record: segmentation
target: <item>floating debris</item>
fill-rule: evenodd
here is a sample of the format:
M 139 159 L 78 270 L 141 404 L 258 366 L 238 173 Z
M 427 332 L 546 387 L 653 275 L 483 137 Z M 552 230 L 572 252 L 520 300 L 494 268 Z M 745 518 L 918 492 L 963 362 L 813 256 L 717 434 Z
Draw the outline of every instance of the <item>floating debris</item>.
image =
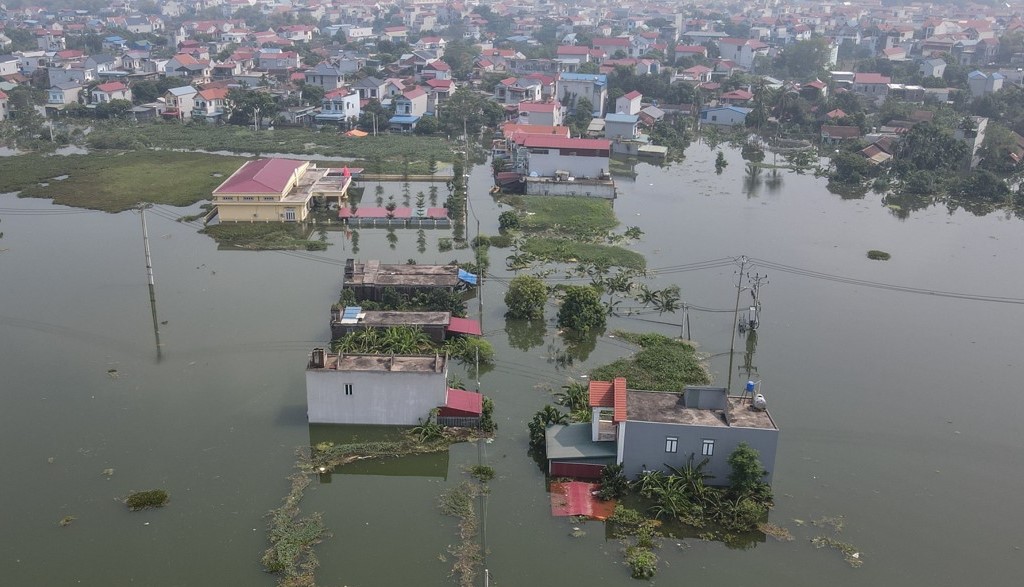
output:
M 114 473 L 115 469 L 113 468 L 107 468 L 102 471 L 102 475 L 106 476 L 107 477 L 111 477 Z
M 828 516 L 824 516 L 811 522 L 816 527 L 825 527 L 829 528 L 836 533 L 841 533 L 843 529 L 845 522 L 844 516 L 836 516 L 832 517 Z
M 112 378 L 118 378 L 119 374 L 118 370 L 112 368 L 107 370 L 107 375 Z
M 53 456 L 47 458 L 47 463 L 52 464 L 55 462 L 55 457 L 51 457 Z
M 853 545 L 828 537 L 822 536 L 818 536 L 811 539 L 812 544 L 818 549 L 828 547 L 841 552 L 844 556 L 844 560 L 853 568 L 859 567 L 864 563 L 861 559 L 861 553 Z
M 780 541 L 792 541 L 794 538 L 791 532 L 787 528 L 771 523 L 766 522 L 758 525 L 758 529 L 763 533 Z
M 569 535 L 574 538 L 580 538 L 586 535 L 585 531 L 578 527 L 574 527 Z
M 76 516 L 70 515 L 62 517 L 58 524 L 61 527 L 66 527 L 70 526 L 73 521 L 78 518 Z

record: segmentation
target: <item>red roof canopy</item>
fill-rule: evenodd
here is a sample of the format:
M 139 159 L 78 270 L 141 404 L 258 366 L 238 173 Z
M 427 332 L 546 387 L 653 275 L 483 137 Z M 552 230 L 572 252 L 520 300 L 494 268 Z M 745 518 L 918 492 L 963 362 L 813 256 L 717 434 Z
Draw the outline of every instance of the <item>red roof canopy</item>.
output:
M 279 194 L 284 191 L 291 179 L 298 169 L 308 164 L 308 162 L 289 159 L 259 159 L 246 163 L 215 190 L 213 194 L 232 193 L 270 193 Z
M 445 406 L 441 410 L 441 415 L 446 416 L 460 416 L 467 417 L 480 416 L 482 412 L 482 394 L 458 389 L 448 388 Z
M 482 330 L 480 324 L 477 320 L 456 317 L 452 316 L 450 319 L 447 329 L 450 332 L 461 334 L 480 336 L 482 335 Z

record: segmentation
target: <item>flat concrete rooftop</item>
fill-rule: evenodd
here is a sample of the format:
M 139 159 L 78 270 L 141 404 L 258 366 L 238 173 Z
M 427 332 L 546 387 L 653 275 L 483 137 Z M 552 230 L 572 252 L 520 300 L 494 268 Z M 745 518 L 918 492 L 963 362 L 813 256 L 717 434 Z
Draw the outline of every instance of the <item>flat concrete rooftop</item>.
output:
M 354 263 L 353 268 L 353 274 L 346 285 L 413 286 L 455 286 L 458 282 L 458 267 L 454 265 L 434 265 L 382 264 L 376 260 L 372 260 L 365 263 Z
M 444 356 L 424 355 L 381 355 L 359 354 L 327 354 L 324 361 L 325 365 L 323 369 L 309 367 L 310 370 L 367 371 L 415 372 L 428 373 L 443 373 L 446 360 Z
M 450 321 L 452 315 L 448 312 L 417 312 L 395 311 L 365 311 L 362 318 L 354 324 L 372 326 L 400 326 L 435 325 L 447 325 Z
M 728 397 L 729 418 L 727 423 L 725 411 L 690 408 L 685 407 L 682 393 L 677 393 L 627 390 L 627 420 L 693 425 L 698 426 L 755 428 L 776 429 L 776 425 L 767 411 L 754 410 L 750 404 L 749 399 L 733 396 Z

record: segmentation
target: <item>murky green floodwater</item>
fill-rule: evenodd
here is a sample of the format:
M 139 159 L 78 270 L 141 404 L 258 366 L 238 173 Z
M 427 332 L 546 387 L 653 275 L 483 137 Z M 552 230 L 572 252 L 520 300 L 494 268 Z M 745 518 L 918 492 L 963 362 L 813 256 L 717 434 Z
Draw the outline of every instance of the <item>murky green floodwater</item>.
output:
M 9 585 L 273 585 L 257 564 L 265 542 L 263 515 L 285 494 L 295 447 L 345 432 L 311 428 L 305 422 L 303 371 L 307 350 L 328 338 L 328 306 L 335 297 L 351 242 L 335 231 L 326 254 L 223 251 L 158 208 L 150 220 L 163 353 L 157 361 L 137 215 L 81 212 L 3 195 L 0 199 L 0 371 L 4 375 L 0 397 L 0 577 Z M 663 545 L 657 583 L 725 585 L 1014 585 L 1024 573 L 1024 511 L 1018 504 L 1024 477 L 1019 340 L 1024 308 L 863 287 L 780 272 L 764 265 L 754 269 L 770 276 L 754 361 L 782 433 L 775 479 L 778 502 L 772 518 L 797 536 L 790 544 L 770 540 L 744 552 L 693 540 Z M 334 535 L 319 547 L 322 586 L 450 585 L 445 549 L 457 541 L 453 523 L 434 508 L 439 491 L 464 477 L 463 468 L 483 458 L 497 469 L 485 516 L 487 563 L 498 585 L 631 585 L 616 541 L 605 541 L 602 524 L 586 523 L 584 538 L 571 538 L 571 522 L 550 517 L 541 473 L 525 453 L 525 420 L 551 397 L 544 388 L 627 351 L 616 338 L 600 337 L 586 361 L 562 370 L 549 357 L 558 344 L 554 324 L 532 336 L 541 343 L 526 351 L 510 348 L 501 306 L 502 284 L 497 280 L 485 284 L 483 326 L 499 353 L 496 367 L 482 378 L 484 390 L 496 398 L 499 437 L 492 445 L 455 447 L 448 456 L 365 465 L 310 488 L 304 507 L 322 511 Z M 738 153 L 727 151 L 731 164 L 722 176 L 713 174 L 713 152 L 697 144 L 685 163 L 664 170 L 640 164 L 636 181 L 622 181 L 616 214 L 648 233 L 637 246 L 655 269 L 744 254 L 779 264 L 871 281 L 930 289 L 1021 297 L 1024 222 L 997 214 L 981 217 L 929 208 L 900 221 L 874 197 L 842 201 L 813 177 L 785 174 L 779 187 L 749 190 Z M 688 303 L 713 310 L 732 307 L 735 269 L 721 268 L 660 274 L 655 285 L 679 284 Z M 400 231 L 393 251 L 381 230 L 361 230 L 359 257 L 440 262 L 466 253 L 437 253 L 438 231 L 428 231 L 427 253 L 416 254 L 416 231 Z M 732 314 L 693 311 L 690 324 L 720 381 L 725 381 Z M 814 549 L 808 540 L 823 531 L 792 521 L 845 515 L 842 539 L 860 548 L 865 564 L 853 570 L 835 552 Z M 164 510 L 129 514 L 115 499 L 132 490 L 166 487 L 173 500 Z M 473 171 L 473 207 L 485 232 L 496 233 L 497 208 L 486 194 L 487 168 Z M 679 315 L 651 316 L 613 321 L 613 327 L 678 333 Z M 888 263 L 868 261 L 864 252 L 875 247 L 894 254 Z M 56 526 L 64 515 L 78 516 L 69 529 Z M 492 263 L 499 269 L 503 253 L 492 249 Z M 366 439 L 380 431 L 356 430 Z

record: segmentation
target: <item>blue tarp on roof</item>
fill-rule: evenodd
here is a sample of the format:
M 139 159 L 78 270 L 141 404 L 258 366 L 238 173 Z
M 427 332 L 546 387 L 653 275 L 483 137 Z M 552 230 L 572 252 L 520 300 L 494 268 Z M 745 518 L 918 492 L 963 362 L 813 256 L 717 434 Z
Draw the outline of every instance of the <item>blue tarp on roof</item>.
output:
M 471 285 L 477 285 L 477 276 L 466 271 L 462 269 L 458 269 L 458 278 L 463 281 Z

